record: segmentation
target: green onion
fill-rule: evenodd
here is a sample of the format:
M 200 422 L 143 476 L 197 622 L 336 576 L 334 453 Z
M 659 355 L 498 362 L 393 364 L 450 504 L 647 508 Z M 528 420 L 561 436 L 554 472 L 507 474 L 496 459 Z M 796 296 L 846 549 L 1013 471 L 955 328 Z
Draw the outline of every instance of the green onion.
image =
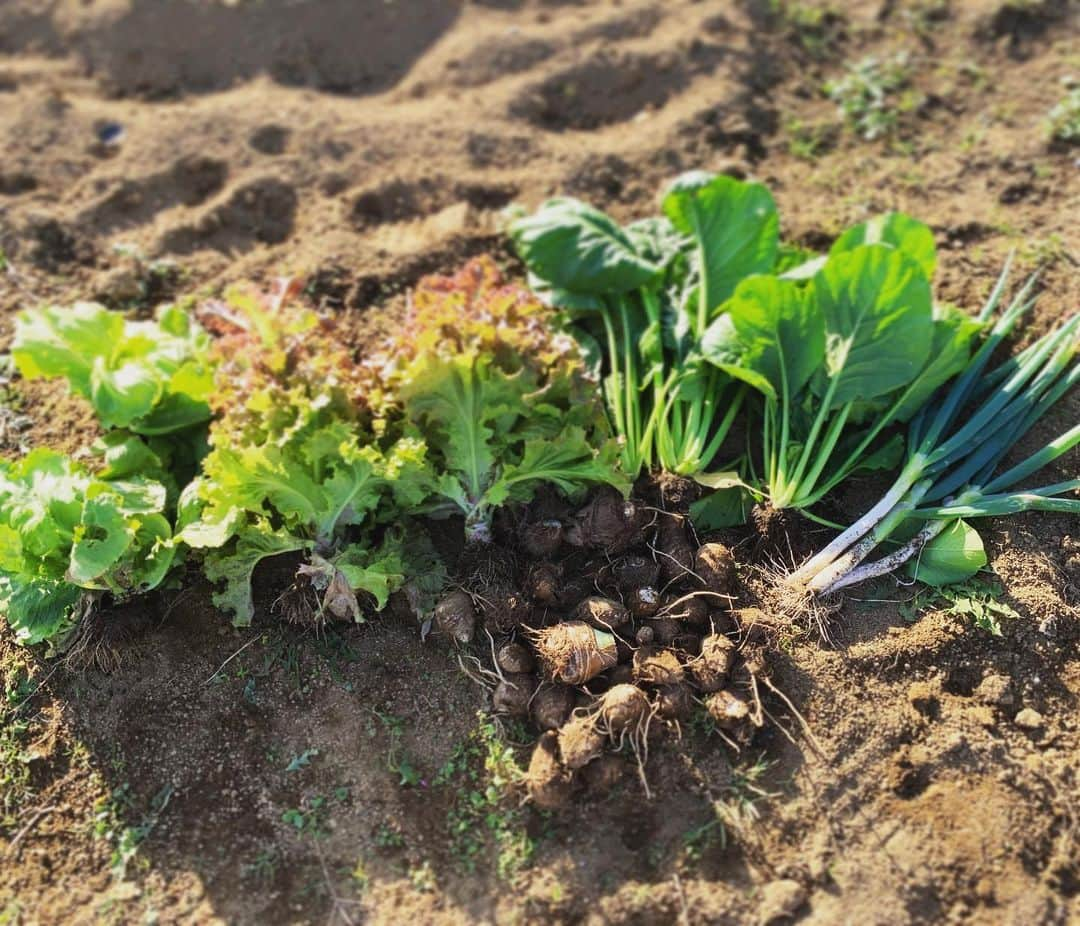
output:
M 1073 426 L 1033 454 L 995 476 L 995 472 L 1009 452 L 1080 378 L 1080 363 L 1074 363 L 1080 346 L 1080 315 L 1073 317 L 1014 357 L 987 372 L 992 354 L 1035 302 L 1030 296 L 1035 281 L 1032 277 L 1004 311 L 962 373 L 910 422 L 907 459 L 898 479 L 876 505 L 788 578 L 790 583 L 816 594 L 827 594 L 889 572 L 916 556 L 937 536 L 958 519 L 997 516 L 1032 510 L 1080 513 L 1080 499 L 1064 497 L 1080 488 L 1080 480 L 1072 479 L 1033 488 L 1022 488 L 1024 481 L 1080 443 L 1080 425 Z M 875 563 L 860 565 L 880 546 L 891 539 L 901 524 L 910 521 L 926 522 L 916 535 Z M 988 320 L 1002 298 L 1009 270 L 1007 263 L 980 317 Z

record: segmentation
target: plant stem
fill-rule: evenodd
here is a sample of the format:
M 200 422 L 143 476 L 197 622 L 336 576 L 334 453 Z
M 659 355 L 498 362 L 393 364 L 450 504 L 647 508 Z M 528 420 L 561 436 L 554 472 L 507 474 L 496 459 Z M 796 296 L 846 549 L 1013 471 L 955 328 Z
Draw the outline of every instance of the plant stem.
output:
M 919 480 L 925 460 L 921 455 L 916 455 L 909 462 L 890 490 L 865 514 L 824 548 L 789 576 L 788 581 L 796 585 L 806 584 L 851 546 L 867 534 L 899 504 L 907 493 Z
M 890 573 L 911 559 L 924 548 L 926 544 L 944 530 L 950 521 L 941 520 L 931 522 L 924 526 L 914 538 L 897 550 L 882 559 L 853 570 L 842 576 L 824 589 L 820 594 L 830 594 L 850 586 Z

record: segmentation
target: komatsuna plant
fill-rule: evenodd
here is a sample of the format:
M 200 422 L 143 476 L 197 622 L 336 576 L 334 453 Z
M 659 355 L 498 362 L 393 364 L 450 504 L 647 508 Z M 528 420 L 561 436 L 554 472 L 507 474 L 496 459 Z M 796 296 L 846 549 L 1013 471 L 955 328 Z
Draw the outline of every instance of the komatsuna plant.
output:
M 746 390 L 742 383 L 705 359 L 702 340 L 741 280 L 751 275 L 773 272 L 781 255 L 776 205 L 765 186 L 694 171 L 677 178 L 663 194 L 663 214 L 623 226 L 604 213 L 574 198 L 559 198 L 546 201 L 535 214 L 517 218 L 510 230 L 518 253 L 527 266 L 534 291 L 568 316 L 572 329 L 603 369 L 605 398 L 612 427 L 620 439 L 622 467 L 631 476 L 654 467 L 689 476 L 707 472 L 729 432 Z
M 703 354 L 727 375 L 746 383 L 756 392 L 750 433 L 761 437 L 761 453 L 749 457 L 758 470 L 752 490 L 774 509 L 799 509 L 813 517 L 810 509 L 855 472 L 896 466 L 903 452 L 902 440 L 893 426 L 910 420 L 942 384 L 964 369 L 981 322 L 952 307 L 933 302 L 930 280 L 936 261 L 932 233 L 922 224 L 901 214 L 891 214 L 847 231 L 827 255 L 779 276 L 758 274 L 741 282 L 703 338 Z

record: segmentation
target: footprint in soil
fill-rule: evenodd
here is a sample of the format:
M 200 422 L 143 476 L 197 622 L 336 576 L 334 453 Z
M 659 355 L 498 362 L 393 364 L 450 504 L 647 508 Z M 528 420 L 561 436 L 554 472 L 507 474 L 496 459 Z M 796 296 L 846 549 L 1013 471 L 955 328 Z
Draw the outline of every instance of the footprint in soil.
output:
M 71 48 L 108 91 L 121 95 L 154 98 L 218 91 L 263 73 L 287 86 L 309 86 L 333 93 L 364 94 L 386 91 L 407 74 L 412 66 L 457 20 L 463 4 L 437 0 L 411 0 L 397 3 L 350 0 L 319 0 L 317 16 L 308 5 L 276 0 L 252 3 L 176 0 L 133 0 L 119 5 L 115 15 L 99 16 L 91 26 L 72 35 Z
M 477 167 L 486 167 L 494 165 L 501 167 L 511 167 L 524 165 L 533 159 L 536 150 L 532 139 L 525 135 L 504 136 L 475 132 L 470 134 L 466 141 L 466 151 L 471 163 Z
M 32 174 L 20 171 L 4 173 L 0 171 L 0 195 L 9 196 L 19 196 L 36 190 L 38 186 L 38 181 Z
M 543 40 L 512 34 L 487 36 L 473 48 L 448 64 L 450 83 L 462 87 L 479 87 L 507 76 L 524 72 L 549 59 L 557 53 L 557 47 Z
M 189 254 L 199 250 L 216 250 L 226 253 L 246 252 L 259 244 L 280 244 L 290 237 L 294 227 L 298 198 L 293 186 L 276 178 L 264 178 L 248 183 L 236 190 L 226 202 L 211 209 L 197 223 L 180 227 L 168 232 L 161 240 L 162 251 L 178 254 Z
M 291 135 L 290 130 L 281 126 L 270 124 L 256 129 L 249 138 L 249 144 L 251 148 L 263 154 L 274 156 L 283 154 L 287 148 Z
M 652 33 L 663 17 L 662 6 L 648 6 L 623 15 L 617 15 L 598 23 L 586 27 L 575 34 L 572 42 L 576 45 L 594 40 L 619 41 L 646 37 Z
M 479 210 L 499 209 L 511 202 L 518 192 L 517 186 L 476 183 L 451 184 L 439 176 L 410 181 L 394 179 L 359 194 L 353 199 L 349 212 L 349 220 L 354 228 L 361 231 L 382 225 L 407 221 L 432 215 L 455 203 L 464 202 Z
M 567 193 L 587 199 L 618 200 L 624 193 L 627 179 L 633 177 L 636 173 L 626 161 L 616 155 L 589 154 L 581 162 L 567 177 L 564 185 Z
M 975 35 L 984 41 L 994 42 L 1007 37 L 1009 53 L 1015 57 L 1022 56 L 1025 44 L 1039 39 L 1048 34 L 1056 23 L 1067 15 L 1069 0 L 1029 0 L 1023 3 L 1002 3 L 991 16 L 980 25 Z
M 93 263 L 95 253 L 91 243 L 77 234 L 73 229 L 47 214 L 34 214 L 29 217 L 24 227 L 23 238 L 31 243 L 28 258 L 36 267 L 51 272 L 56 272 L 63 266 L 77 263 L 87 265 Z
M 197 207 L 222 189 L 228 175 L 228 166 L 224 161 L 202 156 L 180 158 L 164 171 L 134 180 L 124 179 L 100 201 L 83 212 L 78 220 L 81 225 L 92 228 L 98 233 L 107 234 L 119 228 L 146 224 L 159 213 L 175 206 Z
M 629 120 L 647 107 L 660 107 L 673 95 L 689 86 L 691 76 L 686 66 L 670 56 L 601 53 L 587 63 L 557 73 L 526 91 L 524 95 L 510 105 L 511 115 L 548 130 L 590 130 Z

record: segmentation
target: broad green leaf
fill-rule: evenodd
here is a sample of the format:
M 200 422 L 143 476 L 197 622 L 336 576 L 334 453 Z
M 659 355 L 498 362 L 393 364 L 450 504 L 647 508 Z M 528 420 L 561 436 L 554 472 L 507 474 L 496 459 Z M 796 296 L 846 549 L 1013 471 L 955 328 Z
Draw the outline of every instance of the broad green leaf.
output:
M 92 499 L 88 499 L 84 507 L 83 519 L 71 550 L 67 579 L 72 583 L 87 588 L 107 588 L 101 578 L 118 563 L 131 546 L 135 538 L 135 526 L 119 511 L 116 495 L 102 494 Z
M 68 378 L 76 392 L 89 397 L 95 358 L 110 357 L 123 339 L 124 321 L 122 316 L 94 303 L 78 303 L 69 308 L 51 307 L 20 313 L 16 318 L 12 355 L 19 372 L 28 379 L 63 376 Z
M 387 543 L 372 551 L 358 544 L 350 545 L 332 560 L 333 565 L 345 576 L 353 590 L 366 593 L 374 599 L 375 609 L 379 611 L 386 607 L 390 595 L 404 585 L 406 578 L 406 565 L 400 552 L 393 543 Z
M 977 531 L 964 521 L 958 519 L 924 546 L 919 556 L 907 564 L 907 571 L 912 577 L 931 586 L 940 587 L 963 581 L 974 575 L 987 564 L 988 560 L 982 540 Z
M 710 317 L 723 302 L 731 296 L 740 280 L 752 274 L 770 272 L 775 265 L 778 249 L 778 215 L 775 203 L 767 188 L 760 184 L 742 182 L 730 177 L 697 171 L 679 176 L 669 187 L 663 198 L 663 211 L 678 231 L 692 237 L 697 249 L 706 310 Z
M 213 595 L 214 604 L 220 609 L 233 615 L 233 624 L 239 627 L 248 626 L 254 618 L 255 610 L 251 582 L 254 570 L 263 559 L 285 553 L 310 549 L 311 542 L 295 537 L 283 529 L 273 530 L 265 519 L 254 523 L 241 532 L 234 547 L 210 552 L 205 559 L 204 571 L 210 581 L 222 585 Z
M 23 645 L 33 645 L 49 640 L 67 629 L 72 609 L 84 591 L 63 581 L 49 581 L 45 580 L 29 581 L 18 579 L 7 580 L 0 578 L 0 610 L 19 643 Z
M 355 444 L 356 434 L 354 425 L 342 419 L 329 421 L 301 439 L 298 448 L 299 456 L 315 481 L 320 481 L 340 457 L 345 446 Z
M 932 280 L 936 265 L 936 250 L 933 233 L 925 224 L 902 213 L 891 212 L 876 217 L 845 231 L 832 246 L 830 256 L 852 250 L 862 245 L 882 244 L 894 247 L 919 264 L 928 280 Z
M 421 426 L 428 445 L 441 458 L 435 463 L 460 476 L 467 496 L 477 503 L 492 479 L 497 461 L 503 457 L 513 425 L 529 411 L 524 399 L 530 385 L 519 377 L 510 376 L 491 366 L 493 358 L 465 356 L 446 358 L 432 356 L 420 360 L 399 392 L 409 415 Z
M 376 472 L 374 462 L 362 453 L 355 453 L 350 459 L 335 466 L 331 475 L 323 481 L 321 487 L 327 498 L 330 507 L 321 512 L 316 529 L 316 537 L 330 539 L 339 528 L 361 523 L 370 511 L 376 507 L 380 499 L 385 482 Z M 378 455 L 374 448 L 366 448 L 372 457 Z
M 24 557 L 22 541 L 19 532 L 5 524 L 0 524 L 0 573 L 6 573 L 10 574 L 23 572 L 26 568 L 26 561 Z
M 589 485 L 606 483 L 625 493 L 629 488 L 628 480 L 617 470 L 615 445 L 610 443 L 597 450 L 591 446 L 584 431 L 579 428 L 567 428 L 556 440 L 527 441 L 521 463 L 506 466 L 501 475 L 492 485 L 486 494 L 485 501 L 494 507 L 511 500 L 528 501 L 538 484 L 547 483 L 554 485 L 571 497 L 578 495 Z
M 527 277 L 530 289 L 543 303 L 562 312 L 571 319 L 606 312 L 608 307 L 602 296 L 589 293 L 581 293 L 554 287 L 546 280 L 529 270 Z
M 816 267 L 811 271 L 807 272 L 807 268 L 819 261 L 824 261 L 823 257 L 813 250 L 788 243 L 781 243 L 778 247 L 776 263 L 772 270 L 773 274 L 791 279 L 807 278 L 813 275 L 820 267 Z
M 899 434 L 894 434 L 874 449 L 860 458 L 855 466 L 851 469 L 850 473 L 895 469 L 903 459 L 905 444 L 903 436 Z M 864 435 L 858 434 L 854 438 L 859 438 Z
M 177 557 L 177 546 L 171 542 L 172 531 L 167 519 L 158 513 L 141 519 L 135 538 L 135 547 L 142 551 L 146 551 L 145 556 L 141 554 L 132 562 L 129 579 L 131 589 L 144 592 L 157 588 L 165 578 Z
M 708 328 L 702 341 L 702 352 L 709 361 L 772 397 L 795 396 L 822 364 L 825 351 L 825 331 L 823 318 L 811 293 L 795 283 L 761 275 L 744 280 L 724 307 L 724 314 Z
M 66 376 L 73 391 L 89 400 L 105 428 L 129 428 L 138 433 L 150 435 L 173 433 L 210 420 L 208 400 L 213 389 L 208 336 L 178 309 L 165 310 L 160 321 L 127 321 L 120 315 L 95 304 L 79 304 L 68 309 L 46 308 L 23 313 L 17 321 L 13 353 L 18 368 L 26 378 Z
M 184 340 L 193 337 L 206 336 L 192 324 L 191 314 L 179 305 L 168 305 L 163 308 L 157 317 L 157 323 L 163 331 L 179 339 Z
M 637 253 L 658 267 L 666 267 L 680 256 L 691 242 L 687 236 L 679 231 L 667 217 L 652 217 L 630 223 L 625 230 Z
M 38 448 L 13 465 L 0 462 L 0 520 L 18 532 L 25 552 L 33 557 L 52 558 L 58 564 L 67 560 L 67 549 L 81 519 L 85 491 L 90 483 L 90 477 L 67 457 L 54 451 Z
M 123 479 L 139 475 L 151 475 L 156 476 L 164 470 L 164 463 L 142 438 L 123 430 L 107 432 L 96 441 L 91 451 L 102 460 L 102 465 L 98 472 L 99 477 L 106 480 Z
M 206 462 L 205 472 L 212 484 L 214 495 L 228 499 L 229 505 L 242 508 L 256 515 L 268 513 L 267 504 L 271 505 L 291 523 L 313 525 L 321 512 L 325 512 L 328 507 L 325 494 L 302 468 L 292 463 L 278 447 L 264 446 L 260 448 L 242 447 L 237 450 L 218 448 Z
M 473 508 L 474 503 L 470 498 L 465 487 L 458 476 L 452 473 L 443 472 L 438 474 L 434 481 L 433 492 L 435 496 L 446 500 L 458 509 L 454 514 L 469 513 Z M 437 507 L 433 512 L 433 516 L 439 517 L 446 516 L 447 512 Z
M 698 473 L 693 476 L 694 481 L 703 486 L 718 490 L 724 490 L 734 488 L 750 489 L 751 487 L 743 480 L 738 471 L 725 471 L 713 473 Z
M 975 319 L 958 309 L 945 305 L 936 305 L 934 311 L 934 324 L 932 344 L 926 364 L 918 376 L 906 390 L 902 402 L 894 416 L 897 421 L 906 421 L 919 411 L 939 387 L 962 371 L 969 361 L 973 342 L 983 325 Z
M 698 531 L 707 531 L 739 526 L 745 524 L 754 503 L 752 495 L 743 486 L 731 486 L 714 492 L 694 502 L 690 508 L 690 519 Z
M 190 361 L 182 364 L 168 380 L 160 399 L 150 411 L 134 424 L 139 433 L 150 435 L 170 434 L 210 421 L 211 414 L 208 402 L 213 390 L 213 371 L 208 365 L 201 362 Z
M 167 494 L 164 486 L 157 482 L 136 478 L 130 480 L 102 481 L 91 483 L 86 489 L 86 499 L 96 501 L 104 496 L 108 496 L 104 504 L 113 507 L 123 516 L 134 516 L 160 512 L 165 508 Z
M 831 409 L 856 400 L 867 400 L 889 393 L 911 382 L 925 365 L 932 343 L 934 325 L 930 287 L 920 267 L 897 250 L 883 245 L 866 245 L 831 257 L 825 267 L 813 278 L 812 290 L 824 319 L 826 335 L 825 368 L 812 384 L 820 396 L 832 389 Z
M 106 481 L 92 477 L 81 464 L 52 451 L 38 449 L 16 464 L 0 463 L 0 573 L 10 586 L 24 591 L 11 601 L 10 623 L 39 627 L 32 635 L 39 639 L 45 625 L 58 628 L 61 617 L 51 611 L 55 589 L 65 583 L 77 593 L 80 588 L 111 591 L 119 597 L 160 583 L 171 566 L 175 552 L 170 543 L 171 527 L 162 512 L 166 503 L 165 486 L 136 474 L 124 480 Z M 111 447 L 124 455 L 122 439 Z M 29 608 L 25 615 L 17 608 Z
M 245 519 L 245 512 L 238 507 L 214 508 L 200 508 L 197 517 L 191 509 L 185 514 L 182 504 L 175 540 L 195 549 L 214 549 L 222 547 L 233 537 L 243 524 Z
M 637 252 L 628 234 L 608 215 L 572 197 L 547 200 L 535 214 L 516 220 L 510 227 L 510 233 L 519 254 L 531 272 L 558 290 L 601 295 L 624 293 L 637 289 L 651 282 L 658 274 L 658 267 Z

